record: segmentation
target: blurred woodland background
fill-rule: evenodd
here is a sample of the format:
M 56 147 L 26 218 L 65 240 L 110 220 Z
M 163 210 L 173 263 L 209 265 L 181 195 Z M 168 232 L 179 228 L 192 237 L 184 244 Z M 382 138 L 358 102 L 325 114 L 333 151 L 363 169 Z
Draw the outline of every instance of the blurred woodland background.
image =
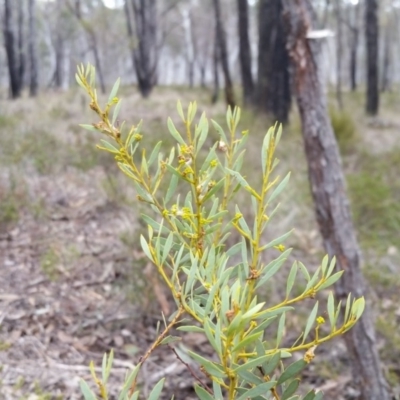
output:
M 171 142 L 165 125 L 168 115 L 176 120 L 176 101 L 197 101 L 199 109 L 223 125 L 227 105 L 243 107 L 241 129 L 250 129 L 249 149 L 244 170 L 250 181 L 257 181 L 260 143 L 269 126 L 277 121 L 285 124 L 279 155 L 282 172 L 293 170 L 272 235 L 296 228 L 288 244 L 294 248 L 292 256 L 315 268 L 325 252 L 314 211 L 302 135 L 302 125 L 296 102 L 296 80 L 288 48 L 288 2 L 281 0 L 1 0 L 0 5 L 2 40 L 0 48 L 0 399 L 79 399 L 79 377 L 88 378 L 88 362 L 93 359 L 99 365 L 103 352 L 115 348 L 115 388 L 154 337 L 161 310 L 170 313 L 173 304 L 141 251 L 138 237 L 146 228 L 140 218 L 141 206 L 137 204 L 135 191 L 110 158 L 95 149 L 99 135 L 81 130 L 78 124 L 95 122 L 86 97 L 75 81 L 76 64 L 91 62 L 96 67 L 99 98 L 105 100 L 116 78 L 121 77 L 122 119 L 135 124 L 143 118 L 143 134 L 149 148 L 162 139 L 168 146 Z M 376 345 L 392 398 L 400 399 L 400 112 L 400 0 L 293 0 L 293 4 L 307 3 L 310 20 L 309 40 L 319 43 L 318 64 L 323 91 L 319 102 L 327 105 L 328 116 L 339 146 L 356 233 L 362 253 L 362 270 L 366 283 L 366 292 L 376 330 Z M 338 341 L 322 347 L 304 377 L 307 385 L 324 390 L 328 399 L 360 399 L 360 392 L 351 377 L 350 356 L 344 343 Z M 168 389 L 178 399 L 195 398 L 190 374 L 167 347 L 148 360 L 144 391 L 165 374 L 169 377 Z M 203 336 L 188 332 L 180 345 L 181 350 L 194 348 L 211 353 Z M 280 298 L 286 281 L 278 281 L 265 288 L 266 300 Z M 288 326 L 300 324 L 294 318 Z

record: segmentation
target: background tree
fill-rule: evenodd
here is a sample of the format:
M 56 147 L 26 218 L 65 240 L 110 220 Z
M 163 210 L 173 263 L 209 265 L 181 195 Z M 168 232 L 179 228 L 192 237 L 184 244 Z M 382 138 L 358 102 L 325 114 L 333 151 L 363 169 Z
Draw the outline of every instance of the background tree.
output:
M 245 105 L 251 104 L 254 100 L 253 96 L 254 94 L 254 87 L 252 73 L 252 67 L 251 69 L 252 61 L 249 34 L 249 9 L 248 0 L 237 0 L 238 31 L 239 39 L 239 54 L 243 95 L 243 100 Z
M 294 69 L 295 92 L 300 113 L 310 183 L 318 225 L 323 239 L 325 250 L 331 257 L 336 256 L 338 262 L 337 267 L 344 270 L 343 278 L 335 286 L 336 295 L 345 302 L 350 292 L 360 297 L 366 294 L 365 286 L 361 270 L 360 250 L 352 220 L 339 151 L 330 120 L 318 69 L 318 42 L 306 38 L 312 26 L 312 10 L 308 0 L 297 0 L 295 6 L 292 0 L 284 0 L 286 13 L 289 17 L 290 33 L 288 39 L 288 47 Z M 352 364 L 353 378 L 361 394 L 360 400 L 390 400 L 388 389 L 382 370 L 376 346 L 375 331 L 370 309 L 367 307 L 356 328 L 344 336 Z
M 38 61 L 36 39 L 37 41 L 36 30 L 36 19 L 35 0 L 28 0 L 29 29 L 29 48 L 30 70 L 30 81 L 29 90 L 30 96 L 36 96 L 38 89 Z
M 24 29 L 25 25 L 25 1 L 21 0 L 17 2 L 18 10 L 18 72 L 21 89 L 21 91 L 24 85 L 25 69 L 25 37 L 24 33 L 25 33 Z
M 270 115 L 275 119 L 284 123 L 288 121 L 291 102 L 290 73 L 289 70 L 289 59 L 286 47 L 286 30 L 283 18 L 283 5 L 282 0 L 271 1 L 267 0 L 259 0 L 259 21 L 258 72 L 257 97 L 258 107 L 264 112 Z
M 74 6 L 71 5 L 70 0 L 67 0 L 67 4 L 70 10 L 75 16 L 80 23 L 86 35 L 91 51 L 92 51 L 99 80 L 100 88 L 102 93 L 105 93 L 106 89 L 105 80 L 101 61 L 98 40 L 97 41 L 96 31 L 95 27 L 87 20 L 84 17 L 82 9 L 82 4 L 81 0 L 75 0 Z M 88 8 L 89 12 L 93 12 L 93 5 L 84 3 L 87 9 Z M 104 7 L 103 3 L 100 4 Z
M 367 73 L 366 80 L 367 78 L 366 108 L 367 114 L 374 115 L 378 114 L 379 104 L 379 77 L 378 73 L 379 41 L 378 12 L 378 0 L 365 0 L 365 25 L 366 47 L 366 60 L 367 68 L 366 66 Z
M 15 34 L 15 30 L 13 18 L 13 4 L 16 4 L 10 0 L 5 0 L 4 3 L 3 29 L 5 50 L 6 52 L 10 86 L 10 94 L 12 98 L 18 98 L 21 93 L 22 84 L 19 64 L 18 59 L 19 58 L 17 53 L 15 40 L 16 40 Z
M 221 64 L 225 82 L 225 98 L 226 102 L 229 106 L 234 107 L 236 103 L 234 94 L 233 85 L 228 58 L 228 53 L 226 39 L 226 33 L 223 25 L 223 21 L 221 13 L 221 5 L 220 0 L 213 0 L 213 4 L 215 17 L 216 31 L 216 42 L 218 47 L 219 59 Z
M 131 41 L 131 51 L 133 66 L 136 72 L 138 87 L 143 97 L 148 97 L 157 82 L 157 72 L 159 52 L 157 33 L 157 4 L 156 0 L 126 0 L 125 5 L 125 11 L 127 23 L 128 34 Z

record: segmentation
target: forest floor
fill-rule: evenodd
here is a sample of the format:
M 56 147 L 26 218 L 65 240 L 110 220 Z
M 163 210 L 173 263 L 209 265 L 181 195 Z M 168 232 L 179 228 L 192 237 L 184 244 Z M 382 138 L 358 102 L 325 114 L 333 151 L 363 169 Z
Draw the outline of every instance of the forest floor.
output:
M 82 377 L 92 383 L 88 367 L 91 360 L 100 368 L 103 354 L 114 348 L 115 358 L 110 385 L 113 399 L 127 370 L 135 364 L 154 339 L 157 323 L 161 318 L 160 308 L 166 313 L 173 308 L 162 285 L 141 252 L 138 238 L 144 228 L 139 217 L 141 210 L 135 201 L 136 195 L 129 182 L 117 169 L 112 158 L 96 149 L 97 136 L 80 128 L 78 123 L 92 123 L 94 117 L 83 94 L 74 90 L 67 93 L 44 93 L 36 99 L 25 98 L 15 101 L 0 99 L 0 399 L 81 399 L 79 381 Z M 388 379 L 396 396 L 400 395 L 400 240 L 400 96 L 390 92 L 383 96 L 381 117 L 372 119 L 364 116 L 361 94 L 345 93 L 345 112 L 331 111 L 342 153 L 355 222 L 363 252 L 369 300 L 373 307 L 378 335 L 378 344 Z M 294 110 L 291 125 L 285 128 L 279 154 L 283 171 L 293 170 L 290 186 L 283 196 L 281 212 L 276 221 L 276 233 L 295 227 L 296 231 L 288 243 L 294 250 L 294 256 L 315 269 L 321 259 L 323 251 L 313 214 L 298 118 Z M 211 107 L 207 91 L 176 88 L 157 88 L 150 99 L 142 100 L 133 88 L 123 88 L 120 96 L 124 99 L 121 116 L 134 124 L 143 119 L 144 140 L 154 144 L 161 139 L 169 142 L 166 126 L 166 116 L 176 117 L 175 105 L 178 98 L 184 104 L 196 97 L 200 110 L 206 111 L 208 117 L 223 121 L 226 107 L 221 103 Z M 348 359 L 343 341 L 337 340 L 320 350 L 304 377 L 308 386 L 325 390 L 327 399 L 352 399 L 357 395 L 351 383 Z M 145 394 L 163 376 L 168 376 L 166 399 L 174 393 L 177 400 L 194 398 L 192 376 L 169 348 L 161 348 L 146 362 L 140 382 Z M 254 172 L 259 166 L 259 146 L 270 122 L 250 112 L 243 112 L 241 127 L 251 132 L 245 170 Z M 179 346 L 182 352 L 195 349 L 207 354 L 212 352 L 203 336 L 187 332 Z M 279 281 L 267 288 L 269 300 L 278 299 L 285 282 Z

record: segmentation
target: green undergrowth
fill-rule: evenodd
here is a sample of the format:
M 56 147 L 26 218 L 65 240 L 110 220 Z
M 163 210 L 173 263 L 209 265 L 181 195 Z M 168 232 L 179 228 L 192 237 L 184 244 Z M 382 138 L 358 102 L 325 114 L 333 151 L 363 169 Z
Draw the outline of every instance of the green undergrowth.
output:
M 339 110 L 337 107 L 331 106 L 329 108 L 329 113 L 333 130 L 339 146 L 339 148 L 342 154 L 346 154 L 354 151 L 356 146 L 359 142 L 359 139 L 356 125 L 350 111 L 346 110 Z
M 348 183 L 354 220 L 361 240 L 363 248 L 374 248 L 378 250 L 386 250 L 390 245 L 398 246 L 398 237 L 400 230 L 400 180 L 398 174 L 398 167 L 400 164 L 400 148 L 396 148 L 383 155 L 373 155 L 366 152 L 359 155 L 355 171 L 348 175 Z

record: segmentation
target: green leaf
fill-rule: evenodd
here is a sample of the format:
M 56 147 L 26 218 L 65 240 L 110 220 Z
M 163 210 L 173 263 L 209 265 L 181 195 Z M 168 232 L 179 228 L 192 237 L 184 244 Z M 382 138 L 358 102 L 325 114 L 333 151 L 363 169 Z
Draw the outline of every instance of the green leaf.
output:
M 304 343 L 313 325 L 315 324 L 318 311 L 319 303 L 318 301 L 317 301 L 314 306 L 307 320 L 307 321 L 303 337 L 303 343 Z
M 164 245 L 163 252 L 163 254 L 161 262 L 163 265 L 169 254 L 173 244 L 173 233 L 171 232 L 168 236 L 168 237 Z
M 211 324 L 208 318 L 207 317 L 204 321 L 204 330 L 205 334 L 211 345 L 214 349 L 218 355 L 222 355 L 221 343 L 216 341 L 216 338 L 215 338 L 213 333 L 212 332 Z
M 260 250 L 262 251 L 266 249 L 274 247 L 274 246 L 282 244 L 292 233 L 294 231 L 292 230 L 288 232 L 273 240 L 267 244 L 261 247 Z
M 249 310 L 245 313 L 244 313 L 242 317 L 243 319 L 247 319 L 254 318 L 252 317 L 256 314 L 264 307 L 265 303 L 266 302 L 264 302 L 256 305 Z
M 187 332 L 191 332 L 204 333 L 204 329 L 197 326 L 181 326 L 177 328 L 177 330 Z
M 171 176 L 171 180 L 165 197 L 165 204 L 167 204 L 170 200 L 174 194 L 176 190 L 179 181 L 179 177 L 174 174 Z
M 122 104 L 122 100 L 119 100 L 115 107 L 113 111 L 112 121 L 111 122 L 112 126 L 115 126 L 115 123 L 119 114 L 121 107 Z
M 262 286 L 271 278 L 276 274 L 285 262 L 287 258 L 291 252 L 290 248 L 283 253 L 276 259 L 270 262 L 264 269 L 260 279 L 259 279 L 257 283 L 256 288 L 258 288 Z
M 330 323 L 332 331 L 333 330 L 335 326 L 335 314 L 334 301 L 334 297 L 332 292 L 330 292 L 328 296 L 327 306 L 327 310 L 328 316 Z
M 79 124 L 79 126 L 89 131 L 93 131 L 98 132 L 99 130 L 92 125 L 88 124 Z
M 296 376 L 297 375 L 308 365 L 307 362 L 302 359 L 297 361 L 292 364 L 287 368 L 285 370 L 279 378 L 278 381 L 278 385 L 279 385 Z
M 80 388 L 85 400 L 97 400 L 96 396 L 95 395 L 91 390 L 87 383 L 83 380 L 80 380 Z
M 329 277 L 332 273 L 336 265 L 336 257 L 334 256 L 331 260 L 328 271 L 326 276 Z
M 322 290 L 328 287 L 333 285 L 335 283 L 340 279 L 344 272 L 343 270 L 334 274 L 327 279 L 318 289 L 318 291 Z
M 185 122 L 185 119 L 183 111 L 182 105 L 179 99 L 177 102 L 177 110 L 179 115 L 183 122 Z
M 198 396 L 200 400 L 214 400 L 214 397 L 209 394 L 205 389 L 197 384 L 195 384 L 195 391 Z
M 319 391 L 316 394 L 315 390 L 311 390 L 303 399 L 304 400 L 322 400 L 323 396 L 323 392 Z
M 285 327 L 286 313 L 283 313 L 280 318 L 277 331 L 277 335 L 276 348 L 278 348 L 279 347 L 282 340 L 283 335 L 285 330 Z
M 102 139 L 100 140 L 104 147 L 104 149 L 112 153 L 117 154 L 119 153 L 119 150 L 111 144 L 108 142 Z M 98 147 L 100 147 L 99 145 Z
M 114 84 L 107 101 L 109 103 L 111 103 L 114 98 L 115 98 L 119 88 L 120 84 L 120 78 L 118 78 Z
M 142 234 L 140 237 L 140 240 L 141 246 L 146 256 L 152 261 L 154 261 L 148 244 L 146 240 Z
M 168 119 L 167 123 L 169 131 L 174 139 L 179 143 L 182 145 L 185 145 L 185 143 L 183 139 L 178 131 L 175 126 L 171 118 L 169 116 Z
M 250 335 L 247 336 L 240 342 L 231 350 L 233 353 L 238 351 L 253 343 L 257 340 L 260 339 L 263 334 L 263 332 L 260 332 Z
M 261 395 L 267 395 L 269 390 L 273 388 L 276 384 L 276 381 L 269 381 L 254 387 L 254 388 L 245 391 L 237 400 L 244 400 L 250 398 L 254 398 Z
M 160 396 L 165 380 L 165 378 L 162 378 L 155 386 L 148 396 L 148 400 L 158 400 Z
M 182 340 L 182 338 L 177 336 L 166 336 L 160 343 L 160 345 L 165 345 L 178 342 Z
M 309 282 L 311 278 L 310 279 L 310 275 L 307 269 L 302 262 L 298 262 L 299 267 L 305 278 L 307 282 Z
M 365 307 L 365 301 L 364 297 L 360 297 L 362 298 L 357 299 L 353 305 L 352 309 L 352 313 L 356 318 L 357 321 L 360 318 L 364 311 Z
M 267 362 L 263 364 L 263 371 L 265 375 L 271 375 L 275 370 L 283 357 L 283 352 L 281 351 L 277 351 L 277 352 L 273 354 Z
M 127 397 L 126 397 L 131 388 L 133 383 L 137 376 L 141 366 L 141 364 L 138 364 L 130 373 L 126 379 L 124 383 L 123 389 L 120 394 L 118 398 L 118 400 L 126 400 Z M 136 398 L 138 397 L 139 393 L 137 390 L 137 394 Z
M 251 372 L 247 370 L 241 370 L 238 374 L 242 380 L 243 379 L 246 383 L 257 385 L 264 383 L 265 381 Z
M 159 152 L 162 144 L 162 141 L 157 142 L 157 143 L 152 151 L 150 156 L 148 160 L 148 165 L 151 166 L 158 157 Z
M 214 381 L 213 382 L 214 400 L 224 400 L 223 394 L 222 391 L 221 385 Z
M 280 400 L 289 400 L 291 395 L 292 396 L 295 393 L 299 386 L 300 381 L 299 379 L 295 379 L 289 384 L 283 393 Z
M 264 138 L 261 153 L 262 166 L 262 170 L 265 174 L 267 165 L 268 150 L 270 142 L 272 131 L 273 133 L 273 128 L 271 127 L 266 134 Z
M 296 279 L 298 268 L 297 262 L 296 260 L 293 264 L 291 269 L 287 280 L 286 291 L 286 299 L 290 298 L 289 297 L 295 281 Z
M 214 127 L 219 134 L 221 138 L 225 143 L 226 144 L 228 144 L 228 140 L 226 135 L 223 129 L 216 121 L 212 120 L 211 121 Z
M 215 363 L 210 361 L 199 355 L 191 351 L 188 351 L 188 354 L 196 361 L 211 375 L 215 377 L 220 379 L 224 379 L 227 377 L 223 369 L 223 367 Z
M 279 196 L 279 194 L 283 191 L 287 184 L 290 178 L 291 173 L 289 172 L 286 176 L 279 184 L 275 189 L 270 196 L 268 200 L 268 203 L 272 202 L 275 198 Z
M 263 355 L 265 356 L 258 357 L 254 359 L 246 361 L 245 363 L 235 368 L 234 371 L 236 373 L 240 373 L 240 371 L 247 370 L 251 370 L 256 367 L 262 366 L 265 362 L 269 361 L 272 357 L 272 355 Z

